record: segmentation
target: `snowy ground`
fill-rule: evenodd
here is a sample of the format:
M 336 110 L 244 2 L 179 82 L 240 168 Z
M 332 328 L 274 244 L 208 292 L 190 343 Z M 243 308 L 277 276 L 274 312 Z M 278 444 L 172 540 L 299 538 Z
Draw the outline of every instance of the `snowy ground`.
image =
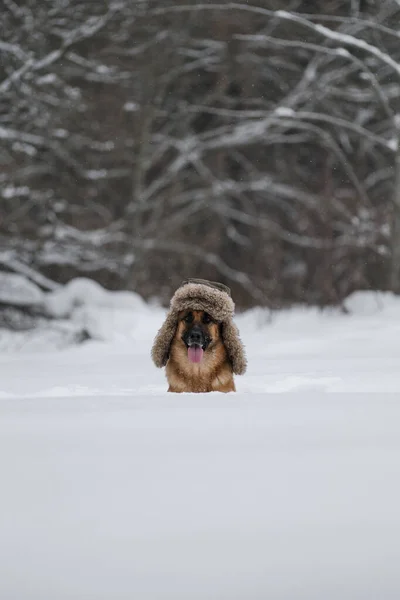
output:
M 6 600 L 348 600 L 397 600 L 400 596 L 400 369 L 400 300 L 361 293 L 349 300 L 350 315 L 301 309 L 281 313 L 270 322 L 263 311 L 252 311 L 237 319 L 249 355 L 249 373 L 237 380 L 238 394 L 167 395 L 164 374 L 149 361 L 150 342 L 162 320 L 162 311 L 136 302 L 134 311 L 126 297 L 114 309 L 101 305 L 77 312 L 108 342 L 93 342 L 65 350 L 44 350 L 50 339 L 0 336 L 0 347 L 15 349 L 0 356 L 0 598 Z

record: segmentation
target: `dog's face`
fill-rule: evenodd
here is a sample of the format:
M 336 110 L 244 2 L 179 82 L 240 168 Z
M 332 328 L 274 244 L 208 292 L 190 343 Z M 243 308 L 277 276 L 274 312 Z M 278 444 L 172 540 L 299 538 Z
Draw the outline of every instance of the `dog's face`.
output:
M 186 310 L 179 314 L 179 322 L 176 336 L 185 346 L 187 350 L 187 355 L 190 362 L 195 363 L 200 363 L 203 359 L 205 353 L 221 339 L 220 326 L 207 312 L 195 310 Z

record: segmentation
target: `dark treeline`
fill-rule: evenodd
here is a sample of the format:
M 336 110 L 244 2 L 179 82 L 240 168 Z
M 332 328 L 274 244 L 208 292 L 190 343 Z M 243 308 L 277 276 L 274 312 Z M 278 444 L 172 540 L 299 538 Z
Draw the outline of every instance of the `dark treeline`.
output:
M 244 3 L 155 0 L 151 1 L 113 0 L 2 0 L 0 48 L 0 269 L 24 271 L 26 266 L 52 280 L 64 282 L 77 275 L 91 276 L 109 288 L 128 288 L 165 302 L 182 279 L 191 276 L 220 280 L 231 286 L 238 306 L 264 305 L 277 306 L 294 302 L 337 304 L 354 289 L 398 289 L 400 257 L 400 86 L 400 4 L 394 0 L 248 1 Z

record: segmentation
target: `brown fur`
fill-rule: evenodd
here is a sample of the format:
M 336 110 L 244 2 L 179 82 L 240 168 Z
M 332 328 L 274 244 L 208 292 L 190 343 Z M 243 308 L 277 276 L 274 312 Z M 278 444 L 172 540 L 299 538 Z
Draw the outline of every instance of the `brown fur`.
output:
M 209 392 L 213 391 L 226 392 L 235 391 L 232 366 L 221 336 L 221 325 L 213 321 L 205 326 L 212 340 L 206 350 L 200 363 L 194 363 L 190 362 L 186 345 L 182 339 L 187 325 L 183 319 L 188 312 L 192 312 L 195 322 L 201 323 L 205 311 L 180 311 L 178 325 L 171 345 L 169 359 L 166 366 L 166 374 L 169 385 L 168 392 Z

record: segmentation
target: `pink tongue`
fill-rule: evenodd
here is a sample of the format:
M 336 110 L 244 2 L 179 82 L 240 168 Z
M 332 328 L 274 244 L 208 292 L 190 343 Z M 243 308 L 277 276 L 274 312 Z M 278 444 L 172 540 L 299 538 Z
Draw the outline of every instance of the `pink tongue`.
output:
M 189 360 L 193 363 L 197 363 L 201 362 L 203 355 L 204 352 L 202 348 L 198 346 L 193 346 L 188 348 L 188 356 Z

